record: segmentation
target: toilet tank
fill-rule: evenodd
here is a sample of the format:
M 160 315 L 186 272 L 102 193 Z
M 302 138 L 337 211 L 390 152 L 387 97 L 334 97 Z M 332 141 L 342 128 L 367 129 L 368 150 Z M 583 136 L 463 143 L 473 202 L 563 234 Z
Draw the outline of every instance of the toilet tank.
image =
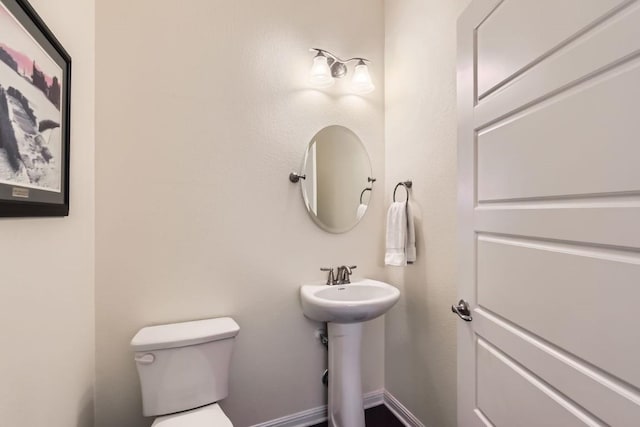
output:
M 135 360 L 140 380 L 144 415 L 149 416 L 163 415 L 187 410 L 210 404 L 225 398 L 228 394 L 228 382 L 231 357 L 235 338 L 239 331 L 239 326 L 233 319 L 227 317 L 147 327 L 140 330 L 130 342 L 135 354 Z

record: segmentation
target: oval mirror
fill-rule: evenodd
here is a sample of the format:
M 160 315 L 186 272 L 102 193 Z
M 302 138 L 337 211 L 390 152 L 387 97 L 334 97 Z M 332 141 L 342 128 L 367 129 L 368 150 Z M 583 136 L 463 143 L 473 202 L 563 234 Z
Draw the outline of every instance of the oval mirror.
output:
M 373 187 L 371 165 L 368 153 L 358 136 L 351 130 L 343 126 L 333 125 L 321 129 L 309 142 L 304 158 L 303 173 L 307 177 L 302 183 L 302 192 L 306 207 L 314 222 L 325 230 L 334 233 L 343 233 L 353 228 L 361 219 L 367 210 Z

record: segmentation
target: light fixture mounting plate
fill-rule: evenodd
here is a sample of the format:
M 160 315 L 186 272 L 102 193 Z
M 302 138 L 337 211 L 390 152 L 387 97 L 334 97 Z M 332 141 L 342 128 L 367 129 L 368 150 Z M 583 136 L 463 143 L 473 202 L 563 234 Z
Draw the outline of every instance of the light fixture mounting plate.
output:
M 345 64 L 341 62 L 335 61 L 334 62 L 330 67 L 332 75 L 335 78 L 340 78 L 344 77 L 347 73 L 347 68 Z

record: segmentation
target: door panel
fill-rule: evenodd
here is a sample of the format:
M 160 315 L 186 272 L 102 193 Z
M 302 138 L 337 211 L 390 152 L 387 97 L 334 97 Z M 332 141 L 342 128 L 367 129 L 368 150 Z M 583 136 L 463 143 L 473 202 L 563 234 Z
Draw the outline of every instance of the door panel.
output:
M 479 339 L 477 351 L 478 356 L 478 407 L 491 423 L 498 426 L 523 427 L 541 427 L 604 426 L 604 424 L 582 410 L 525 369 L 502 353 L 483 339 Z
M 640 59 L 621 69 L 616 69 L 597 80 L 593 79 L 559 96 L 478 133 L 478 202 L 496 200 L 521 199 L 527 198 L 640 191 L 640 168 L 637 163 L 640 158 L 640 144 L 635 143 L 640 133 L 640 123 L 637 102 L 640 96 Z
M 640 393 L 633 387 L 591 365 L 583 363 L 573 355 L 558 347 L 542 340 L 529 332 L 479 307 L 475 313 L 474 321 L 477 334 L 493 344 L 510 357 L 528 368 L 547 383 L 553 383 L 554 388 L 560 393 L 571 398 L 578 405 L 589 410 L 594 416 L 612 426 L 634 426 L 640 418 Z
M 534 238 L 560 240 L 628 248 L 640 248 L 640 228 L 638 224 L 640 199 L 637 195 L 623 196 L 615 196 L 610 194 L 583 199 L 545 200 L 547 201 L 520 203 L 506 203 L 495 206 L 476 207 L 475 211 L 474 226 L 478 232 L 526 236 Z M 610 227 L 615 223 L 617 227 Z
M 602 25 L 578 38 L 519 76 L 516 82 L 502 87 L 499 91 L 482 100 L 476 105 L 473 117 L 477 128 L 514 113 L 514 110 L 537 103 L 546 98 L 579 84 L 589 77 L 593 77 L 634 59 L 640 54 L 640 28 L 637 24 L 640 13 L 640 5 L 636 2 L 614 15 Z
M 478 92 L 481 98 L 489 91 L 500 87 L 501 83 L 510 79 L 524 68 L 567 41 L 615 7 L 621 4 L 624 0 L 603 0 L 595 1 L 573 0 L 540 0 L 536 1 L 524 0 L 505 0 L 480 26 L 477 31 L 478 47 Z
M 484 425 L 509 426 L 640 425 L 640 329 L 636 326 L 640 291 L 640 61 L 640 0 L 566 0 L 562 2 L 526 0 L 474 0 L 459 20 L 458 98 L 459 102 L 459 297 L 469 303 L 474 321 L 458 323 L 458 424 L 463 427 Z
M 635 324 L 637 317 L 637 306 L 640 296 L 640 253 L 524 239 L 498 238 L 480 235 L 478 243 L 478 286 L 477 304 L 573 354 L 579 354 L 581 358 L 620 378 L 625 379 L 640 388 L 640 370 L 637 365 L 640 358 L 640 346 L 629 340 L 628 325 Z M 613 295 L 625 295 L 613 304 L 604 304 Z

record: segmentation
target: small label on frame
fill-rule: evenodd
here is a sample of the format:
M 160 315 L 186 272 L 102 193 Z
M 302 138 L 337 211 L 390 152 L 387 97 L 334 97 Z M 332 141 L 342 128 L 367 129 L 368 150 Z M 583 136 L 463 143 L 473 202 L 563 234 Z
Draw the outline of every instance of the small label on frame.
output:
M 20 188 L 14 187 L 12 190 L 12 196 L 15 198 L 29 198 L 29 189 L 25 188 Z

